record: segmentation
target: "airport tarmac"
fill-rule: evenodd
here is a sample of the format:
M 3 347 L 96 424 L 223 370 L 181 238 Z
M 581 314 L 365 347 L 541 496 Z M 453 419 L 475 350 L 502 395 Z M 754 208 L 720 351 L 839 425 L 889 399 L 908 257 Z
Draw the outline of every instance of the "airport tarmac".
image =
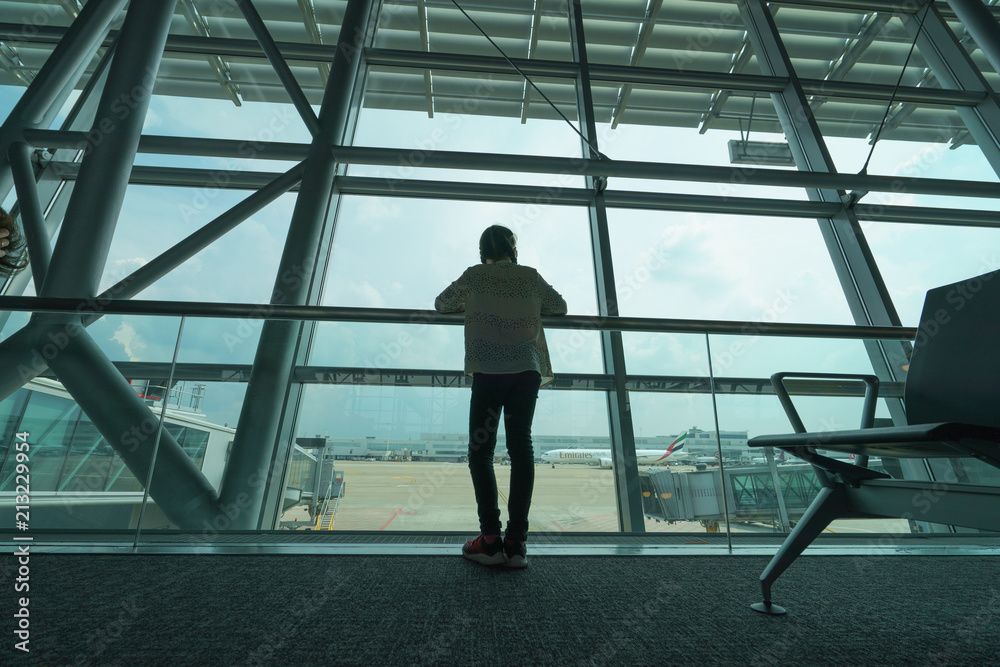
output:
M 409 531 L 468 531 L 474 533 L 479 529 L 471 480 L 467 463 L 371 461 L 336 461 L 336 471 L 344 473 L 345 489 L 334 518 L 318 528 L 322 530 Z M 579 465 L 552 465 L 536 463 L 534 492 L 529 517 L 532 531 L 561 532 L 618 532 L 618 525 L 612 470 Z M 837 520 L 827 530 L 831 533 L 861 533 L 910 532 L 905 520 Z M 699 522 L 665 523 L 646 518 L 646 532 L 706 534 L 706 528 Z M 506 524 L 506 503 L 511 467 L 496 464 L 501 520 Z M 282 520 L 300 522 L 303 529 L 315 528 L 305 508 L 297 507 L 286 513 Z M 767 534 L 775 532 L 770 525 L 733 523 L 733 532 Z M 686 471 L 685 467 L 673 467 L 676 472 Z

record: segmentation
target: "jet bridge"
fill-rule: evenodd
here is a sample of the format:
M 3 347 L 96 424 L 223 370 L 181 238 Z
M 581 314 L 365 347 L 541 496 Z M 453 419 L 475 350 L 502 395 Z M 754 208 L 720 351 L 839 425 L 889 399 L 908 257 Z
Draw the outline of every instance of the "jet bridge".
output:
M 725 510 L 727 505 L 733 522 L 770 524 L 777 530 L 788 531 L 803 514 L 821 488 L 810 464 L 797 465 L 736 467 L 720 470 L 679 472 L 668 469 L 652 469 L 639 472 L 645 517 L 667 522 L 698 521 L 711 532 L 718 530 L 719 523 L 726 520 Z M 780 487 L 780 495 L 774 491 Z M 726 504 L 722 501 L 725 492 Z

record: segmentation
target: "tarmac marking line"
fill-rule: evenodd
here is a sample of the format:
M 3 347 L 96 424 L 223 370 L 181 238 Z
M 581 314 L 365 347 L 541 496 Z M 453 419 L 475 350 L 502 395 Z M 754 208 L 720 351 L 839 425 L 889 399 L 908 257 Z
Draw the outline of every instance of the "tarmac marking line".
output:
M 398 508 L 396 511 L 382 527 L 377 530 L 381 530 L 379 531 L 385 530 L 388 525 L 400 514 L 402 513 L 402 508 Z

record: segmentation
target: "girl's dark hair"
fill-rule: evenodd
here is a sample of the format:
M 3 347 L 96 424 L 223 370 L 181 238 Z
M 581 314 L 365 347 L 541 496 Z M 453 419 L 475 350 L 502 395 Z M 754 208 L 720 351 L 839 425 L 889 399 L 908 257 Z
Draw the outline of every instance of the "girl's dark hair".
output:
M 511 230 L 500 225 L 493 225 L 484 231 L 480 240 L 480 259 L 483 264 L 488 260 L 496 261 L 507 257 L 516 264 L 515 251 L 516 238 Z
M 14 220 L 4 209 L 0 208 L 0 229 L 7 229 L 10 233 L 6 238 L 9 244 L 3 249 L 6 254 L 0 258 L 0 280 L 12 275 L 25 268 L 29 262 L 25 250 L 26 245 L 24 237 L 19 227 Z

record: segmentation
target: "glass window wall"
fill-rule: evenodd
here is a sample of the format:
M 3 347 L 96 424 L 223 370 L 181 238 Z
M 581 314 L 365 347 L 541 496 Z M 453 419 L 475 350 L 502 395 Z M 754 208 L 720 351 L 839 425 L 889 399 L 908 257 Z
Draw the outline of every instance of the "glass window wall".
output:
M 823 233 L 817 221 L 840 212 L 840 202 L 810 203 L 804 187 L 750 185 L 748 176 L 764 165 L 734 160 L 731 142 L 789 143 L 770 93 L 783 83 L 762 74 L 736 3 L 699 0 L 655 2 L 585 2 L 583 16 L 595 107 L 580 114 L 566 4 L 555 0 L 470 7 L 470 13 L 511 57 L 530 64 L 533 79 L 576 127 L 588 116 L 597 120 L 597 145 L 612 160 L 739 168 L 703 181 L 611 177 L 607 193 L 610 257 L 593 251 L 602 234 L 599 192 L 587 191 L 580 139 L 449 2 L 384 2 L 357 99 L 343 101 L 354 146 L 401 151 L 397 165 L 360 164 L 339 156 L 334 206 L 321 223 L 329 240 L 297 278 L 315 285 L 310 302 L 327 308 L 306 321 L 267 320 L 284 249 L 298 193 L 283 196 L 137 294 L 141 300 L 258 305 L 239 317 L 186 317 L 176 368 L 171 365 L 179 328 L 175 317 L 105 313 L 87 332 L 144 403 L 144 413 L 104 384 L 62 372 L 87 413 L 56 380 L 42 376 L 21 387 L 8 375 L 0 408 L 0 508 L 10 509 L 12 434 L 23 428 L 33 437 L 33 490 L 49 495 L 48 526 L 70 529 L 203 531 L 206 538 L 232 527 L 349 531 L 474 531 L 477 526 L 467 465 L 469 392 L 461 327 L 412 317 L 478 258 L 478 237 L 490 223 L 508 225 L 518 236 L 519 262 L 535 267 L 566 298 L 572 316 L 596 316 L 602 279 L 611 275 L 621 316 L 664 320 L 658 327 L 623 325 L 624 367 L 617 368 L 592 322 L 547 328 L 556 381 L 541 392 L 534 421 L 537 484 L 531 523 L 538 534 L 619 531 L 621 480 L 639 478 L 644 530 L 780 537 L 794 525 L 820 486 L 810 468 L 745 444 L 756 435 L 790 431 L 767 378 L 777 371 L 870 373 L 885 366 L 870 340 L 770 335 L 782 324 L 855 325 L 859 297 L 870 312 L 896 309 L 904 325 L 914 326 L 926 289 L 997 268 L 993 224 L 981 216 L 996 209 L 993 196 L 859 191 L 860 230 L 889 294 L 852 293 L 868 271 Z M 296 160 L 252 160 L 265 141 L 307 145 L 311 137 L 268 62 L 248 51 L 227 52 L 252 33 L 234 7 L 204 6 L 200 18 L 179 7 L 171 32 L 217 48 L 215 53 L 179 52 L 175 40 L 161 68 L 143 132 L 175 138 L 177 155 L 140 154 L 112 240 L 92 251 L 108 257 L 100 287 L 105 290 L 230 209 L 253 191 L 218 182 L 288 170 Z M 837 169 L 846 174 L 859 170 L 885 106 L 861 84 L 893 86 L 913 37 L 896 16 L 773 3 L 775 22 Z M 874 175 L 978 181 L 986 191 L 998 180 L 986 157 L 997 146 L 976 146 L 954 105 L 896 101 L 868 172 Z M 314 108 L 320 98 L 345 2 L 327 3 L 309 15 L 304 2 L 262 5 L 264 19 Z M 177 481 L 219 494 L 236 447 L 239 460 L 262 461 L 250 522 L 178 505 Z M 792 392 L 808 427 L 826 431 L 857 426 L 862 398 L 854 389 L 805 382 Z M 884 459 L 869 464 L 896 479 L 994 483 L 997 475 L 964 459 Z M 161 437 L 155 469 L 169 470 L 141 506 L 145 474 L 107 424 L 117 415 L 158 414 L 166 406 L 162 432 L 157 418 L 137 425 L 147 447 Z M 5 117 L 53 45 L 10 41 L 0 77 L 0 111 Z M 916 518 L 834 522 L 836 533 L 903 534 L 951 530 Z M 959 210 L 947 225 L 876 221 L 874 205 L 903 218 L 908 206 Z M 577 168 L 511 172 L 493 171 L 490 157 L 567 158 Z M 637 453 L 680 447 L 664 461 L 614 461 L 610 434 L 631 431 Z M 884 380 L 876 420 L 901 422 L 903 369 Z M 937 91 L 942 85 L 917 49 L 904 74 L 902 86 Z M 6 318 L 1 351 L 16 369 L 16 331 L 44 319 L 19 310 Z M 432 150 L 485 154 L 460 169 L 430 169 L 422 163 Z M 191 140 L 232 139 L 251 152 L 228 158 L 207 156 Z M 614 380 L 625 381 L 630 410 L 608 411 Z M 502 429 L 495 468 L 502 495 L 510 484 Z M 652 77 L 661 68 L 673 84 L 623 84 L 630 73 Z M 261 342 L 264 328 L 292 330 L 286 343 Z M 6 296 L 35 295 L 32 282 L 15 279 Z M 715 321 L 750 323 L 742 332 L 720 333 Z M 687 319 L 715 334 L 692 334 L 674 320 Z M 6 4 L 0 22 L 27 22 Z M 54 3 L 49 25 L 68 25 Z M 83 400 L 90 390 L 107 396 L 103 405 Z M 49 214 L 60 219 L 65 198 Z

